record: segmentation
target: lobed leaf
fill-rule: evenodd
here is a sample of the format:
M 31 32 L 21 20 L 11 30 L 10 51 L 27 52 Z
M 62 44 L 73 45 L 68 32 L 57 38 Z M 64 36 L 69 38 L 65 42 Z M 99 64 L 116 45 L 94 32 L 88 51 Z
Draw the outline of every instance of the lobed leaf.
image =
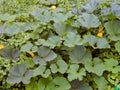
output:
M 52 73 L 56 73 L 59 72 L 63 74 L 65 73 L 68 67 L 68 66 L 65 61 L 61 60 L 57 60 L 56 64 L 51 64 L 50 66 Z
M 119 41 L 115 43 L 115 48 L 120 54 L 120 41 Z
M 76 46 L 73 50 L 69 52 L 69 56 L 71 64 L 72 63 L 83 63 L 88 59 L 92 59 L 92 57 L 90 51 L 88 50 L 83 46 Z
M 33 72 L 29 70 L 28 71 L 25 65 L 26 64 L 18 64 L 14 66 L 10 69 L 7 80 L 8 83 L 12 83 L 13 84 L 23 82 L 25 84 L 31 83 L 30 82 L 30 80 L 33 74 Z
M 58 76 L 54 78 L 47 86 L 46 90 L 66 90 L 70 89 L 70 85 L 68 81 L 67 82 L 66 78 Z
M 80 21 L 81 26 L 85 27 L 89 29 L 90 28 L 94 28 L 98 27 L 101 23 L 98 18 L 98 17 L 92 14 L 83 13 L 81 18 L 80 16 L 78 19 L 79 23 Z
M 103 77 L 95 77 L 94 80 L 97 85 L 98 89 L 99 90 L 105 90 L 108 83 L 108 81 Z M 101 82 L 102 82 L 102 83 L 101 84 Z
M 106 69 L 104 64 L 102 60 L 98 58 L 94 58 L 93 61 L 92 61 L 88 59 L 85 63 L 85 69 L 89 72 L 90 72 L 97 74 L 99 76 L 101 76 Z
M 42 44 L 45 46 L 49 46 L 51 48 L 55 48 L 57 45 L 59 47 L 61 44 L 60 37 L 58 36 L 53 36 L 49 38 L 47 38 L 49 39 Z
M 71 81 L 76 79 L 81 80 L 83 80 L 83 76 L 86 76 L 86 72 L 84 68 L 82 68 L 80 69 L 78 64 L 73 64 L 71 65 L 70 66 L 68 70 L 67 69 L 68 76 L 68 80 Z
M 120 21 L 116 20 L 112 21 L 110 21 L 104 24 L 106 30 L 109 35 L 109 37 L 110 39 L 115 41 L 120 40 L 119 36 L 120 38 Z
M 33 44 L 32 43 L 28 43 L 24 45 L 23 45 L 20 50 L 24 52 L 30 52 L 30 51 L 33 46 Z
M 83 8 L 88 12 L 92 12 L 96 10 L 97 8 L 98 10 L 99 4 L 99 0 L 90 0 L 90 2 L 86 4 L 86 5 L 81 8 Z
M 5 49 L 1 49 L 0 52 L 0 56 L 5 57 L 3 58 L 9 59 L 13 61 L 18 61 L 19 60 L 20 52 L 18 49 L 14 49 L 10 48 L 11 49 L 3 48 Z
M 65 39 L 64 44 L 64 45 L 69 47 L 73 47 L 80 44 L 81 39 L 79 35 L 76 35 L 76 34 L 72 32 L 68 32 L 66 36 L 65 38 L 64 36 L 64 41 Z

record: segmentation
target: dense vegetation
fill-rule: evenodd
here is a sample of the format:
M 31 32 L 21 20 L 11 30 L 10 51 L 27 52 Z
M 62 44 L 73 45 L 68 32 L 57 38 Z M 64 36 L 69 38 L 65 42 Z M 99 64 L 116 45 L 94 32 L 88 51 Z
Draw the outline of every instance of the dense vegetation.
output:
M 0 90 L 118 90 L 120 87 L 120 0 L 0 0 Z

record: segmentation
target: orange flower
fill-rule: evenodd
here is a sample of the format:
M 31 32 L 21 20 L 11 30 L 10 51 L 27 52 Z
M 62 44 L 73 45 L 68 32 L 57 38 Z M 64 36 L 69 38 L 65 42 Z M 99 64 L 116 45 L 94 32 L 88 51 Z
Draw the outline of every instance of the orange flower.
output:
M 32 52 L 29 53 L 32 58 L 36 55 Z
M 55 10 L 56 8 L 55 4 L 54 6 L 53 4 L 51 7 L 52 10 Z
M 0 45 L 0 49 L 3 49 L 5 47 L 2 45 Z
M 101 27 L 98 32 L 97 35 L 99 37 L 103 37 L 104 29 L 104 27 Z

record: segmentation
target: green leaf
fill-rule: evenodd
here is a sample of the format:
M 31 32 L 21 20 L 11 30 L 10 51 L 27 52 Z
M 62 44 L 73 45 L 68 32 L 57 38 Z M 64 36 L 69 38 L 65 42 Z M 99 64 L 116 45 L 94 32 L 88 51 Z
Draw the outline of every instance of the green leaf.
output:
M 83 80 L 83 76 L 86 76 L 86 72 L 84 68 L 81 68 L 80 70 L 79 65 L 75 64 L 71 64 L 73 65 L 70 65 L 69 69 L 67 70 L 68 76 L 68 80 L 71 81 L 76 79 L 81 80 Z
M 110 21 L 104 24 L 106 30 L 109 35 L 109 38 L 112 40 L 117 41 L 115 40 L 120 40 L 120 38 L 117 37 L 120 37 L 120 21 L 116 20 L 112 21 Z M 111 38 L 114 37 L 113 39 Z M 116 39 L 115 37 L 116 35 Z
M 45 90 L 46 80 L 44 78 L 40 78 L 38 82 L 39 89 L 37 90 Z M 48 83 L 48 82 L 47 81 L 47 83 Z
M 88 28 L 94 28 L 98 27 L 101 23 L 98 18 L 98 17 L 92 14 L 83 13 L 81 18 L 80 16 L 78 19 L 79 23 L 80 21 L 81 26 Z
M 29 70 L 28 71 L 25 65 L 26 64 L 18 64 L 14 66 L 10 69 L 7 80 L 7 82 L 12 84 L 19 83 L 22 81 L 25 85 L 26 84 L 30 83 L 30 80 L 33 74 L 33 72 Z
M 35 64 L 46 65 L 46 61 L 42 58 L 39 56 L 35 56 L 33 59 L 33 61 Z
M 120 21 L 114 20 L 116 21 L 110 21 L 106 23 L 104 24 L 106 25 L 104 25 L 108 34 L 113 35 L 120 34 Z
M 60 72 L 60 73 L 64 74 L 66 71 L 68 67 L 66 63 L 64 62 L 66 61 L 61 60 L 57 60 L 56 64 L 51 64 L 50 66 L 52 73 Z
M 32 52 L 37 52 L 38 48 L 37 46 L 34 46 L 31 48 Z
M 70 85 L 68 81 L 67 82 L 66 78 L 57 76 L 57 77 L 52 80 L 47 86 L 46 90 L 69 90 L 70 89 Z
M 0 14 L 0 20 L 5 21 L 14 21 L 16 17 L 16 15 L 4 14 Z
M 41 75 L 41 76 L 45 78 L 49 77 L 51 73 L 50 69 L 46 69 L 43 74 L 42 72 Z
M 112 3 L 111 6 L 111 10 L 114 16 L 115 15 L 117 17 L 119 17 L 120 15 L 120 11 L 119 13 L 120 9 L 120 6 L 114 3 Z
M 69 32 L 72 32 L 77 33 L 75 28 L 74 28 L 69 25 L 65 23 L 67 22 L 56 22 L 58 23 L 54 23 L 55 32 L 60 36 L 64 36 L 65 35 Z
M 3 58 L 9 59 L 14 61 L 18 61 L 19 60 L 20 52 L 18 49 L 11 49 L 13 48 L 9 49 L 3 48 L 5 49 L 1 49 L 0 52 L 0 56 L 5 57 Z
M 69 52 L 70 62 L 75 63 L 83 63 L 88 59 L 92 59 L 92 57 L 90 51 L 88 50 L 83 46 L 76 46 L 74 49 Z
M 35 45 L 40 46 L 38 45 L 42 45 L 45 41 L 44 39 L 38 39 L 35 43 Z
M 105 67 L 105 68 L 108 72 L 109 71 L 113 73 L 117 73 L 120 72 L 120 66 L 117 64 L 119 64 L 118 61 L 112 58 L 108 59 L 104 59 L 105 63 L 104 61 Z
M 38 51 L 38 55 L 43 58 L 50 54 L 51 50 L 47 47 L 46 47 L 43 46 L 39 47 Z
M 20 28 L 24 31 L 33 30 L 34 30 L 38 28 L 39 26 L 39 22 L 28 22 L 24 24 L 23 27 Z M 40 28 L 39 31 L 40 33 Z
M 47 85 L 52 81 L 52 77 L 47 77 L 49 78 L 39 78 L 39 80 L 37 81 L 34 79 L 32 79 L 31 83 L 26 85 L 25 86 L 25 90 L 35 90 L 33 89 L 38 90 L 46 90 Z M 50 88 L 49 90 L 51 90 Z
M 107 86 L 108 82 L 107 81 L 104 77 L 95 77 L 94 80 L 97 85 L 98 89 L 99 90 L 105 90 Z M 102 82 L 102 83 L 101 84 L 101 82 Z
M 91 72 L 97 74 L 99 76 L 101 76 L 106 69 L 104 64 L 102 60 L 98 58 L 94 58 L 93 61 L 88 59 L 85 63 L 85 69 L 89 72 Z
M 107 38 L 99 38 L 97 41 L 97 48 L 101 49 L 106 48 L 110 48 L 110 46 L 107 40 L 105 39 Z
M 39 46 L 38 53 L 39 56 L 34 57 L 33 60 L 35 64 L 39 64 L 44 65 L 47 63 L 45 62 L 49 62 L 53 60 L 58 56 L 56 55 L 58 54 L 54 53 L 55 52 L 46 47 L 42 46 L 40 48 Z
M 42 65 L 38 66 L 37 68 L 33 70 L 33 77 L 35 77 L 39 75 L 42 75 L 46 69 L 46 66 Z
M 58 72 L 58 68 L 56 64 L 51 64 L 50 66 L 52 74 L 53 73 L 54 73 Z
M 28 43 L 26 44 L 21 47 L 21 51 L 26 52 L 30 52 L 30 50 L 33 46 L 33 44 L 32 43 Z
M 51 36 L 53 37 L 47 38 L 49 39 L 42 44 L 45 46 L 49 46 L 51 48 L 55 48 L 57 45 L 59 47 L 61 44 L 60 37 L 56 36 Z
M 37 90 L 41 90 L 43 89 L 39 89 L 39 87 L 38 83 L 34 80 L 32 80 L 30 84 L 26 84 L 25 86 L 25 90 L 35 90 L 33 89 Z
M 68 18 L 72 16 L 72 13 L 70 12 L 63 14 L 65 13 L 55 13 L 57 12 L 53 13 L 53 15 L 52 20 L 57 23 L 58 22 L 63 22 L 68 19 Z
M 34 81 L 34 83 L 29 84 L 31 85 L 26 85 L 26 86 L 25 90 L 33 90 L 33 89 L 37 90 L 41 90 L 43 89 L 39 89 L 39 87 L 36 81 Z
M 52 17 L 51 14 L 52 13 L 45 8 L 40 8 L 37 10 L 35 10 L 30 13 L 33 17 L 34 16 L 35 19 L 40 21 L 40 22 L 44 24 L 45 23 L 50 22 Z
M 91 1 L 84 6 L 83 7 L 86 11 L 91 13 L 92 12 L 98 8 L 99 4 L 99 0 L 89 0 Z
M 107 40 L 105 39 L 107 38 L 99 38 L 92 35 L 85 35 L 83 40 L 82 43 L 82 44 L 87 43 L 95 49 L 99 49 L 110 48 L 110 46 Z
M 90 43 L 88 44 L 94 48 L 95 48 L 95 43 L 97 42 L 97 38 L 95 36 L 91 35 L 85 35 L 83 40 L 82 42 L 83 44 L 86 43 Z
M 4 30 L 4 34 L 5 33 L 10 36 L 17 34 L 20 32 L 23 32 L 25 30 L 21 29 L 25 23 L 20 22 L 18 23 L 11 23 L 7 24 Z
M 25 58 L 25 61 L 23 62 L 26 66 L 28 68 L 34 67 L 35 64 L 34 63 L 32 59 L 33 58 Z
M 115 44 L 115 48 L 120 54 L 120 41 L 116 43 Z
M 64 37 L 64 41 L 65 39 L 64 44 L 64 45 L 70 47 L 74 47 L 75 45 L 79 45 L 81 40 L 80 36 L 75 34 L 76 33 L 70 32 L 68 32 L 66 37 Z
M 63 35 L 65 33 L 66 29 L 66 23 L 64 22 L 60 22 L 58 23 L 54 23 L 55 30 L 59 35 Z

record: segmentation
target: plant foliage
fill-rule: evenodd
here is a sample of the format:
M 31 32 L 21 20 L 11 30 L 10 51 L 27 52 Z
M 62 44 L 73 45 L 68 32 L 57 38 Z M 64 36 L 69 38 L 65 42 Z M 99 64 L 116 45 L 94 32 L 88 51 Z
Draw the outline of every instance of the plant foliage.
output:
M 115 88 L 120 88 L 120 54 L 120 0 L 0 0 L 0 86 L 0 90 L 112 90 Z

